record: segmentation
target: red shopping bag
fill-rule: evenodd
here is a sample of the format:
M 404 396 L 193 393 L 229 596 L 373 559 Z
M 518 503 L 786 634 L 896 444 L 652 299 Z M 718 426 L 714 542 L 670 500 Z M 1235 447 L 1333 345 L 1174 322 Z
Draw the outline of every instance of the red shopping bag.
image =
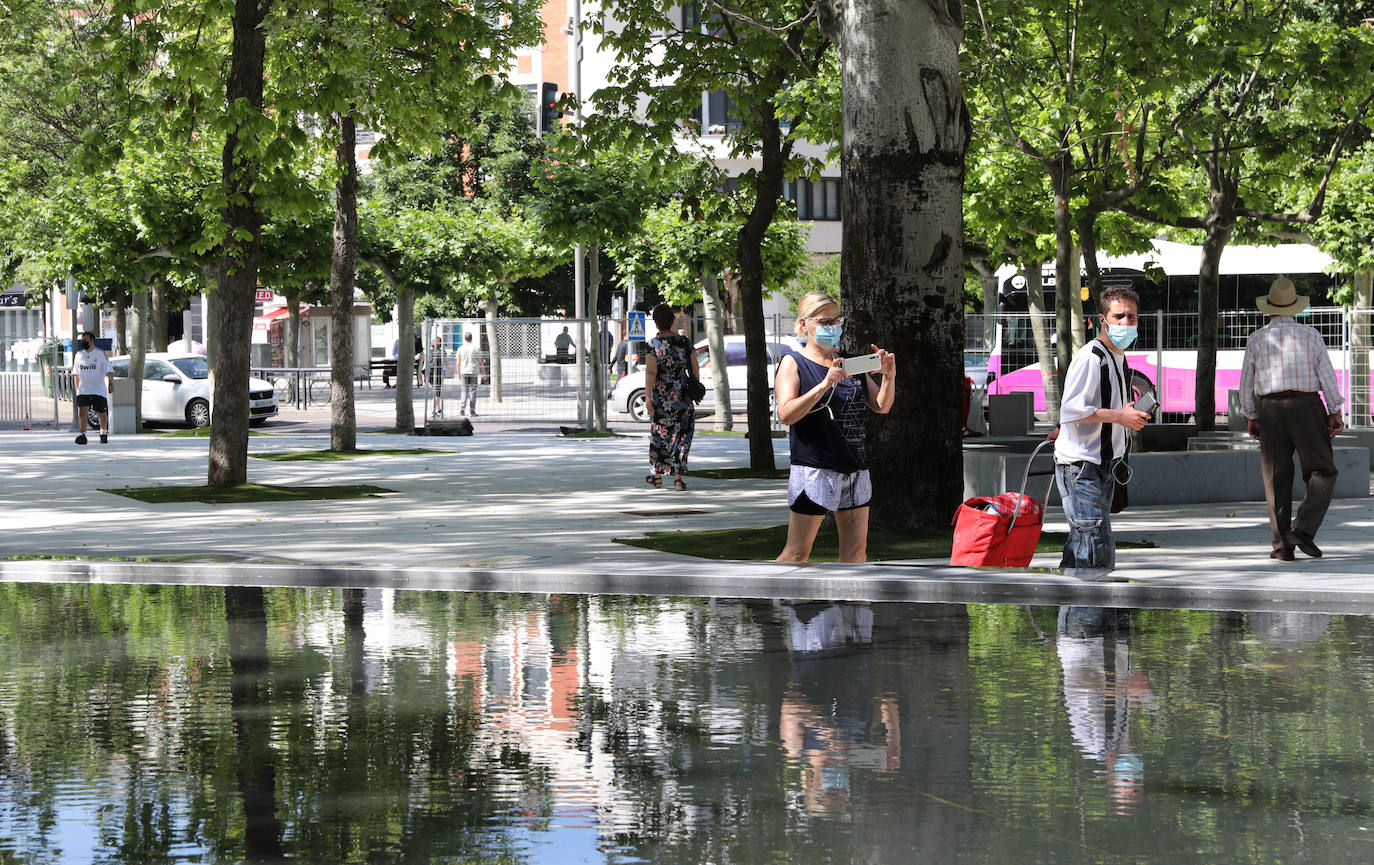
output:
M 954 532 L 951 566 L 988 566 L 1027 567 L 1035 551 L 1043 526 L 1043 504 L 1021 493 L 1004 493 L 997 496 L 970 498 L 959 507 L 953 520 Z

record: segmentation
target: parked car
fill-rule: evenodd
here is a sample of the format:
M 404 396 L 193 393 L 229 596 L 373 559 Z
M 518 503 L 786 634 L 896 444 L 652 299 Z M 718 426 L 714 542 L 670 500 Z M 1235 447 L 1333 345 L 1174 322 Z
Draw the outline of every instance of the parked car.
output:
M 210 423 L 210 396 L 208 363 L 203 355 L 151 352 L 145 355 L 142 390 L 142 419 L 146 422 L 163 422 L 186 423 L 196 427 L 207 427 Z M 272 383 L 256 378 L 249 378 L 249 408 L 251 425 L 259 425 L 278 413 L 278 403 Z M 130 361 L 127 356 L 113 358 L 111 363 L 116 378 L 128 378 Z
M 644 384 L 645 373 L 642 367 L 638 370 L 629 373 L 618 380 L 611 394 L 608 404 L 611 410 L 629 415 L 635 422 L 648 422 L 649 418 L 645 403 Z M 745 339 L 743 335 L 726 335 L 725 340 L 725 351 L 732 409 L 744 409 L 747 397 L 746 380 L 747 373 Z M 773 377 L 777 361 L 789 350 L 800 350 L 800 344 L 791 336 L 772 336 L 766 344 L 768 352 L 768 379 L 771 396 Z M 713 372 L 710 363 L 707 341 L 703 339 L 695 345 L 702 383 L 707 387 L 707 397 L 702 406 L 712 402 Z

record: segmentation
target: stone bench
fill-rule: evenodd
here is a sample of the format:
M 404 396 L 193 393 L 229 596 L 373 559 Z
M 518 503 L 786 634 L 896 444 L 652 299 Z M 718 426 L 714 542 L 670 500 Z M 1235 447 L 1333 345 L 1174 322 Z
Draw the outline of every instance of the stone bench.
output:
M 1217 451 L 1179 451 L 1131 454 L 1133 477 L 1130 488 L 1131 506 L 1243 501 L 1265 501 L 1258 450 L 1233 450 Z M 964 451 L 964 499 L 1019 490 L 1029 454 L 991 448 Z M 1334 495 L 1338 498 L 1358 498 L 1370 495 L 1370 451 L 1363 447 L 1335 447 L 1334 454 L 1339 474 Z M 1046 505 L 1058 504 L 1059 498 L 1050 475 L 1031 475 L 1026 493 L 1043 502 L 1047 483 L 1051 487 Z M 1052 470 L 1052 456 L 1047 448 L 1036 461 L 1035 472 Z M 1300 470 L 1295 472 L 1294 500 L 1301 499 L 1304 490 Z

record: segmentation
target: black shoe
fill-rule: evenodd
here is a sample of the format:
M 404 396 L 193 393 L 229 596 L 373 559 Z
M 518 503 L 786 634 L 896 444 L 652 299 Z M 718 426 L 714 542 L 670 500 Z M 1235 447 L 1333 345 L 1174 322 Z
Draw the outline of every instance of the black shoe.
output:
M 87 445 L 87 436 L 83 433 L 78 435 L 75 439 L 75 443 L 78 445 Z
M 1294 561 L 1295 557 L 1293 547 L 1286 546 L 1281 549 L 1275 550 L 1271 552 L 1270 557 L 1272 559 L 1283 561 Z
M 100 434 L 100 442 L 103 444 L 108 444 L 108 435 L 104 433 Z
M 1320 558 L 1323 554 L 1321 550 L 1315 543 L 1313 539 L 1302 536 L 1290 531 L 1285 537 L 1285 541 L 1290 548 L 1295 546 L 1306 555 L 1313 558 Z

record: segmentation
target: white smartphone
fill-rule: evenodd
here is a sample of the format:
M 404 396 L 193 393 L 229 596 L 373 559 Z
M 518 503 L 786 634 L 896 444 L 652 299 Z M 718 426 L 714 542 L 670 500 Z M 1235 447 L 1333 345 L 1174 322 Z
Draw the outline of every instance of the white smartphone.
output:
M 843 359 L 841 366 L 846 375 L 852 376 L 879 371 L 881 366 L 880 354 L 872 353 Z

